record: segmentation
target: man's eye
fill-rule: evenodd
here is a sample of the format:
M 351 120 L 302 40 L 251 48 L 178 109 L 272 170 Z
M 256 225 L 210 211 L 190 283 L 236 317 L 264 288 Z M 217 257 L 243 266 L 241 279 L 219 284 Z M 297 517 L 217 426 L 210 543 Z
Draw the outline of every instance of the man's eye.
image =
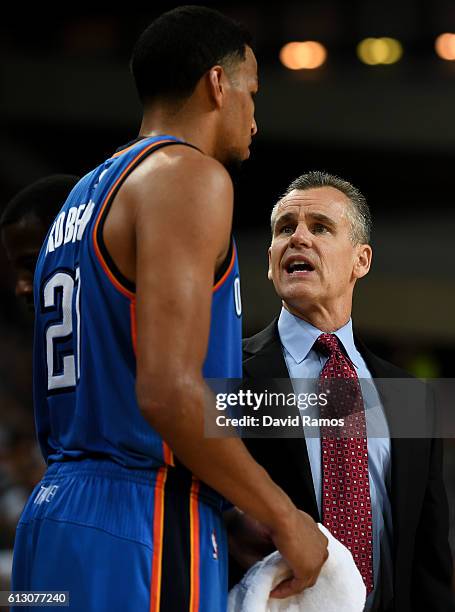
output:
M 313 226 L 313 232 L 316 233 L 324 233 L 328 231 L 328 229 L 325 225 L 318 223 Z
M 291 234 L 293 233 L 293 229 L 291 226 L 287 225 L 280 227 L 280 233 Z
M 20 263 L 20 267 L 24 270 L 34 274 L 35 269 L 37 261 L 37 257 L 26 257 L 28 258 L 23 258 Z

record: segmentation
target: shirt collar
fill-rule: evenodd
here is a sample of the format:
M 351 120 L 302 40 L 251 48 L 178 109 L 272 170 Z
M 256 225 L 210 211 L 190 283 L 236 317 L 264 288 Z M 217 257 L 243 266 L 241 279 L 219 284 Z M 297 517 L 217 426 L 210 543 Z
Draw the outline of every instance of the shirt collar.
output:
M 323 332 L 304 320 L 290 313 L 286 308 L 282 307 L 278 322 L 278 329 L 281 343 L 292 357 L 296 363 L 301 363 L 308 355 L 316 340 Z M 352 319 L 348 319 L 350 320 L 342 327 L 334 332 L 342 344 L 350 360 L 357 367 L 357 360 L 358 352 L 355 346 L 354 341 L 352 327 Z

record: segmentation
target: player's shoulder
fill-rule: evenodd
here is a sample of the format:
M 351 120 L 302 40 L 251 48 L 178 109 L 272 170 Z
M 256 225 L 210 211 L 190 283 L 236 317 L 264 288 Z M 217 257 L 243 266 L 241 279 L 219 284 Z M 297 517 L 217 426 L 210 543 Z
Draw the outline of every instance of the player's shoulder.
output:
M 212 191 L 232 191 L 232 182 L 228 172 L 222 164 L 214 158 L 191 146 L 184 144 L 175 144 L 158 150 L 141 164 L 141 172 L 136 174 L 136 180 L 153 179 L 155 185 L 160 182 L 165 183 L 168 188 L 174 186 L 176 190 L 181 188 L 192 189 L 203 188 Z
M 127 180 L 123 187 L 123 196 L 130 201 L 137 222 L 141 223 L 145 219 L 158 215 L 171 216 L 178 214 L 189 222 L 200 224 L 209 222 L 214 232 L 218 226 L 221 232 L 231 219 L 233 206 L 233 186 L 229 175 L 221 163 L 200 151 L 184 145 L 173 145 L 161 149 L 142 162 Z M 148 206 L 153 197 L 154 207 Z

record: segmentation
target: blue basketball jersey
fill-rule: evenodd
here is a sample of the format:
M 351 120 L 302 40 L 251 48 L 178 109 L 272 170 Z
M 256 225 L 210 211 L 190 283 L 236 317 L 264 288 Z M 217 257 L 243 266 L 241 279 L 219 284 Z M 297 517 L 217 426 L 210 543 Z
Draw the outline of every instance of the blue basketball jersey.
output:
M 87 175 L 75 186 L 50 229 L 37 262 L 34 284 L 35 308 L 36 315 L 34 351 L 34 395 L 37 432 L 43 455 L 48 463 L 89 458 L 105 458 L 129 468 L 155 469 L 165 465 L 175 465 L 172 453 L 160 436 L 142 416 L 135 395 L 136 362 L 135 353 L 135 287 L 116 267 L 103 243 L 103 225 L 116 194 L 127 177 L 146 157 L 162 147 L 185 143 L 170 135 L 141 139 L 119 151 Z M 203 371 L 206 378 L 241 378 L 241 312 L 240 285 L 236 250 L 233 241 L 228 256 L 214 283 L 209 344 Z

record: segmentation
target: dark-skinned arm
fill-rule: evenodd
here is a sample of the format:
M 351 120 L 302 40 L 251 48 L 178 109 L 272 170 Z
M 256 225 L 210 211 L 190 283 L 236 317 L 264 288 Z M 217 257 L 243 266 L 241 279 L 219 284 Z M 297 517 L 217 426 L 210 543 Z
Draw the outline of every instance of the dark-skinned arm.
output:
M 230 238 L 233 198 L 232 184 L 224 168 L 214 160 L 192 151 L 187 154 L 177 155 L 153 177 L 153 191 L 147 190 L 146 169 L 142 171 L 141 181 L 133 182 L 127 195 L 135 201 L 136 262 L 137 368 L 137 399 L 143 415 L 154 429 L 159 432 L 182 463 L 198 477 L 263 526 L 292 569 L 293 575 L 276 594 L 284 597 L 313 585 L 327 556 L 327 541 L 309 516 L 297 510 L 285 493 L 272 481 L 264 469 L 255 462 L 239 438 L 216 439 L 204 437 L 204 416 L 214 405 L 214 399 L 202 376 L 202 368 L 208 344 L 213 280 L 216 267 L 227 253 Z

